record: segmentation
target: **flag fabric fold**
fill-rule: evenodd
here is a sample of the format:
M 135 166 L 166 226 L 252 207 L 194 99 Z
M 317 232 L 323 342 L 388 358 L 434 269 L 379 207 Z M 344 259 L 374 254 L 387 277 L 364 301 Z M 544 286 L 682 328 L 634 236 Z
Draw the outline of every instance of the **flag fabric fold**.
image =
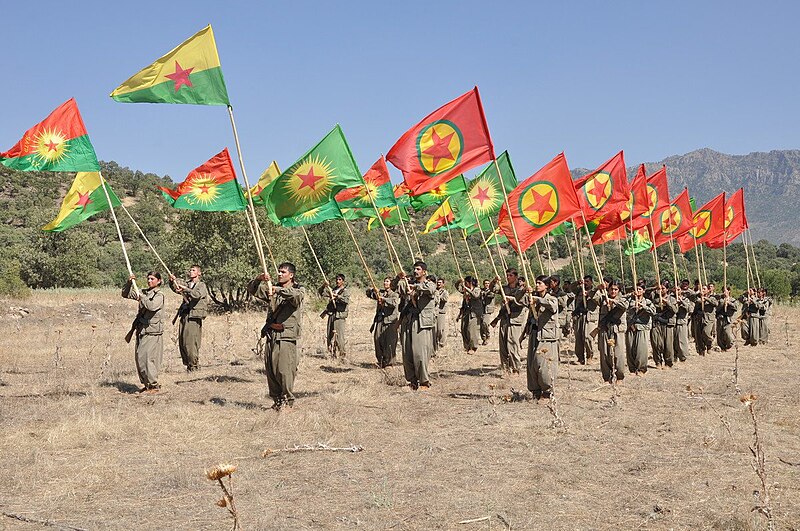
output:
M 391 184 L 389 172 L 382 155 L 363 176 L 363 183 L 353 187 L 341 190 L 335 195 L 335 199 L 341 209 L 372 209 L 383 207 L 390 207 L 397 204 L 394 194 L 394 190 Z
M 242 188 L 237 181 L 233 165 L 227 147 L 225 149 L 194 170 L 174 189 L 159 187 L 165 198 L 172 207 L 180 209 L 208 211 L 237 211 L 246 209 L 246 200 Z
M 725 193 L 723 192 L 704 205 L 698 210 L 693 213 L 693 225 L 690 231 L 686 234 L 678 239 L 679 245 L 682 253 L 686 253 L 697 245 L 714 239 L 723 233 L 724 228 L 725 204 Z
M 230 105 L 212 28 L 209 25 L 151 64 L 140 71 L 124 82 L 111 93 L 110 97 L 116 101 L 126 103 L 156 103 L 218 105 Z
M 427 116 L 401 136 L 387 154 L 385 158 L 403 173 L 405 183 L 412 191 L 412 195 L 419 195 L 429 191 L 446 182 L 459 173 L 494 159 L 494 151 L 477 87 L 439 108 Z
M 43 171 L 88 172 L 100 170 L 96 154 L 90 140 L 75 100 L 73 97 L 61 105 L 43 120 L 26 131 L 21 140 L 8 151 L 0 153 L 0 164 L 13 169 L 23 171 Z
M 689 232 L 693 226 L 693 221 L 692 210 L 688 193 L 688 189 L 684 189 L 669 206 L 662 210 L 658 217 L 658 224 L 653 226 L 655 230 L 655 236 L 650 236 L 656 248 L 665 243 L 679 238 Z
M 459 174 L 453 178 L 420 195 L 410 195 L 410 205 L 417 212 L 431 205 L 440 205 L 450 196 L 461 192 L 465 192 L 467 188 L 466 180 L 463 175 Z
M 730 243 L 749 227 L 746 217 L 743 189 L 741 188 L 732 194 L 725 204 L 725 213 L 723 234 L 712 240 L 706 242 L 707 247 L 712 248 L 720 248 Z
M 663 167 L 647 179 L 646 187 L 647 201 L 647 210 L 642 212 L 638 217 L 634 215 L 630 222 L 630 227 L 634 230 L 648 226 L 652 220 L 654 229 L 658 223 L 658 217 L 670 204 L 666 167 Z M 636 203 L 633 210 L 637 210 Z M 635 202 L 639 199 L 635 197 Z
M 623 151 L 622 150 L 594 171 L 575 181 L 575 187 L 583 213 L 587 221 L 597 220 L 607 215 L 620 212 L 625 208 L 630 196 L 630 190 L 627 177 Z M 576 222 L 580 219 L 579 228 L 582 224 L 582 219 L 578 218 Z
M 109 209 L 108 201 L 102 187 L 102 181 L 99 172 L 78 172 L 67 194 L 62 202 L 60 210 L 56 218 L 41 229 L 45 231 L 60 232 L 76 225 L 94 215 Z M 118 207 L 121 203 L 118 197 L 106 182 L 106 187 L 113 206 Z

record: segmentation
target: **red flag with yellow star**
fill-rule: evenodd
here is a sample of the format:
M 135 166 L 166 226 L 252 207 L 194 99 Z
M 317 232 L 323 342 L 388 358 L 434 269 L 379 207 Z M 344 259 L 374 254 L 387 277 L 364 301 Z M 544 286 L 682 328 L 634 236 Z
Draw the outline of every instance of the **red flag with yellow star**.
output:
M 211 211 L 230 211 L 245 210 L 246 204 L 242 188 L 237 181 L 232 162 L 227 147 L 224 150 L 199 167 L 190 172 L 186 179 L 174 189 L 159 187 L 165 197 L 172 207 L 181 209 Z
M 561 153 L 540 170 L 520 184 L 509 194 L 508 201 L 511 210 L 504 204 L 500 211 L 498 225 L 516 250 L 524 251 L 540 238 L 545 235 L 556 225 L 580 212 L 580 204 L 575 191 L 564 153 Z M 512 222 L 519 239 L 519 250 L 512 226 Z
M 647 210 L 642 212 L 638 217 L 634 216 L 630 223 L 630 229 L 634 230 L 649 226 L 652 218 L 654 228 L 658 229 L 658 215 L 670 205 L 666 166 L 647 178 L 646 188 L 647 200 Z M 633 208 L 636 209 L 636 203 Z
M 714 239 L 723 233 L 724 228 L 725 204 L 725 193 L 723 192 L 704 205 L 693 214 L 693 225 L 692 229 L 678 240 L 681 252 L 685 253 L 693 248 L 697 245 Z
M 406 132 L 387 153 L 386 159 L 402 172 L 406 184 L 412 191 L 412 195 L 419 195 L 429 191 L 464 171 L 495 159 L 494 152 L 477 87 L 434 111 Z
M 658 222 L 657 226 L 654 222 L 655 236 L 650 235 L 655 248 L 667 242 L 678 238 L 689 232 L 693 226 L 693 221 L 692 210 L 688 193 L 686 188 L 676 197 L 677 198 L 657 215 Z
M 583 213 L 587 221 L 598 219 L 606 215 L 623 210 L 629 199 L 630 193 L 627 177 L 623 151 L 621 151 L 594 171 L 575 181 L 575 188 Z M 582 218 L 576 218 L 578 229 L 583 223 Z
M 714 239 L 706 242 L 707 247 L 712 248 L 720 248 L 724 245 L 730 244 L 736 238 L 748 227 L 746 216 L 743 192 L 741 188 L 733 193 L 725 205 L 725 213 L 723 234 L 718 236 Z
M 604 242 L 614 240 L 619 233 L 618 229 L 624 225 L 630 225 L 630 221 L 637 218 L 649 210 L 649 197 L 647 186 L 647 179 L 645 169 L 645 165 L 641 163 L 636 175 L 629 185 L 629 192 L 628 199 L 623 208 L 616 212 L 609 213 L 602 218 L 592 237 L 593 244 L 606 243 Z

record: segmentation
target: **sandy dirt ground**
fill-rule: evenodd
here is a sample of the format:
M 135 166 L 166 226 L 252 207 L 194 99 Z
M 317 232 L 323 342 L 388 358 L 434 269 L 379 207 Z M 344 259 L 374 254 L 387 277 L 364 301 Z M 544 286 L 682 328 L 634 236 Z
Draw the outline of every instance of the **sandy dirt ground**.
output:
M 559 368 L 556 407 L 514 398 L 525 389 L 524 374 L 505 377 L 498 369 L 497 331 L 475 356 L 463 353 L 452 322 L 448 347 L 432 363 L 432 388 L 420 393 L 406 389 L 400 368 L 377 369 L 369 329 L 374 306 L 364 297 L 355 297 L 348 322 L 348 360 L 341 362 L 325 358 L 323 321 L 310 311 L 306 316 L 295 408 L 278 412 L 269 409 L 262 359 L 253 351 L 264 316 L 258 312 L 208 317 L 199 372 L 185 373 L 176 347 L 176 327 L 167 326 L 161 395 L 139 395 L 132 346 L 123 341 L 136 307 L 111 291 L 36 292 L 30 300 L 0 300 L 0 419 L 2 423 L 0 501 L 0 529 L 40 529 L 43 525 L 19 520 L 26 518 L 70 529 L 230 529 L 232 521 L 226 510 L 214 505 L 221 496 L 220 486 L 206 478 L 205 470 L 220 462 L 234 463 L 233 490 L 242 529 L 684 529 L 766 529 L 766 519 L 753 509 L 762 502 L 762 485 L 753 468 L 754 423 L 740 396 L 753 393 L 771 506 L 777 529 L 800 529 L 800 426 L 799 309 L 777 306 L 769 345 L 735 350 L 695 356 L 671 370 L 650 370 L 645 377 L 628 376 L 616 391 L 602 381 L 596 361 L 586 366 L 570 364 L 566 353 Z M 317 451 L 262 453 L 301 446 L 362 447 L 360 452 Z M 167 292 L 170 319 L 180 299 Z

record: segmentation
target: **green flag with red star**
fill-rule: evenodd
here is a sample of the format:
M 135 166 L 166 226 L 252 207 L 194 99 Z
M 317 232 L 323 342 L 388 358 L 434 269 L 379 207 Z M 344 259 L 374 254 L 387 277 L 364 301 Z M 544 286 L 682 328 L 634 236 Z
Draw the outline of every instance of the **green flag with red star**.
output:
M 508 152 L 504 151 L 497 159 L 497 165 L 493 161 L 473 179 L 469 182 L 467 192 L 472 208 L 479 219 L 496 216 L 504 203 L 503 187 L 508 195 L 518 184 L 516 177 Z M 469 224 L 474 224 L 474 215 Z
M 384 226 L 389 227 L 395 226 L 409 221 L 407 209 L 401 206 L 392 206 L 394 207 L 379 208 L 379 214 Z M 367 230 L 371 230 L 380 224 L 374 216 L 374 209 L 369 209 L 371 218 L 368 223 Z
M 324 204 L 288 218 L 284 218 L 280 220 L 280 224 L 285 227 L 293 227 L 318 224 L 333 219 L 340 219 L 343 217 L 335 200 L 332 200 Z
M 391 184 L 389 172 L 384 158 L 380 157 L 364 175 L 362 184 L 342 190 L 335 195 L 335 199 L 341 209 L 372 209 L 397 205 L 394 194 L 394 190 Z
M 102 187 L 102 181 L 99 172 L 78 172 L 67 194 L 62 203 L 59 213 L 55 219 L 43 227 L 42 231 L 61 232 L 83 221 L 96 214 L 109 209 L 108 201 Z M 113 206 L 120 206 L 120 200 L 106 183 L 107 190 Z
M 205 105 L 229 105 L 229 100 L 212 29 L 209 25 L 168 53 L 127 80 L 113 91 L 109 97 L 119 102 L 136 103 L 142 102 L 149 103 L 196 104 Z
M 25 132 L 21 140 L 7 152 L 0 153 L 0 164 L 21 171 L 96 171 L 100 169 L 95 152 L 74 99 L 70 99 L 56 109 L 45 119 Z
M 349 146 L 338 123 L 326 136 L 276 179 L 265 202 L 275 213 L 276 217 L 281 220 L 293 217 L 326 204 L 333 199 L 338 192 L 344 189 L 356 187 L 362 184 L 362 178 Z

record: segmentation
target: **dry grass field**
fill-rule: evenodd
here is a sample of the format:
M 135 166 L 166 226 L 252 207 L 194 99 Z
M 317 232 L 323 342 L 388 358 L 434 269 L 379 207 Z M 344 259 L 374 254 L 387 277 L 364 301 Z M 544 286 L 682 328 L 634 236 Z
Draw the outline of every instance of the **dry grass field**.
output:
M 24 522 L 10 515 L 51 523 L 51 527 L 91 529 L 230 529 L 232 521 L 226 510 L 215 505 L 222 492 L 204 471 L 219 462 L 234 463 L 233 489 L 242 529 L 703 529 L 765 529 L 765 519 L 752 509 L 759 504 L 761 484 L 752 467 L 753 421 L 738 397 L 754 392 L 772 508 L 778 529 L 800 529 L 800 309 L 776 307 L 769 346 L 739 349 L 738 391 L 733 380 L 735 351 L 691 358 L 675 369 L 626 378 L 616 394 L 602 382 L 597 363 L 583 367 L 562 361 L 557 383 L 557 411 L 565 426 L 553 428 L 554 414 L 545 404 L 508 399 L 514 390 L 525 390 L 524 376 L 501 377 L 496 336 L 473 357 L 463 353 L 452 329 L 447 350 L 432 363 L 433 387 L 422 393 L 404 389 L 400 367 L 381 372 L 374 365 L 369 328 L 373 307 L 363 296 L 355 299 L 349 323 L 349 358 L 344 364 L 324 358 L 324 322 L 309 311 L 305 322 L 295 408 L 278 412 L 270 411 L 262 362 L 253 351 L 264 315 L 257 313 L 211 316 L 206 322 L 200 372 L 185 373 L 177 350 L 174 326 L 167 329 L 161 395 L 139 396 L 132 347 L 123 341 L 136 306 L 109 291 L 37 292 L 27 301 L 0 300 L 0 419 L 2 423 L 0 529 L 40 529 L 42 524 Z M 321 444 L 333 447 L 362 446 L 358 453 L 333 451 L 275 452 L 262 458 L 263 451 Z M 167 292 L 170 317 L 180 300 Z M 21 306 L 31 311 L 24 318 L 11 308 Z

